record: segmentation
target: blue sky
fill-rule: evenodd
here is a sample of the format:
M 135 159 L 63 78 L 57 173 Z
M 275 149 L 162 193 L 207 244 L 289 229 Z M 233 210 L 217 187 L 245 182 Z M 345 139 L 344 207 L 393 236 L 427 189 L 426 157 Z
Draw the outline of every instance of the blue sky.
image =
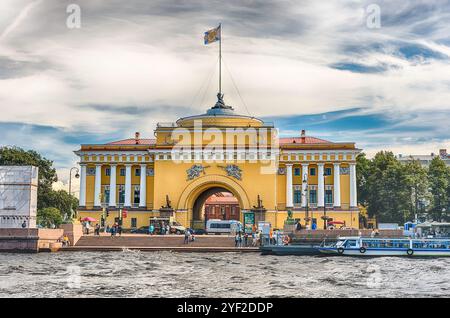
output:
M 68 169 L 78 161 L 73 152 L 82 143 L 100 143 L 131 137 L 140 130 L 142 137 L 152 138 L 156 122 L 174 121 L 180 117 L 202 113 L 214 104 L 217 87 L 217 45 L 203 45 L 203 32 L 223 22 L 223 84 L 226 102 L 234 107 L 238 113 L 249 114 L 274 122 L 283 135 L 297 135 L 305 128 L 308 134 L 333 141 L 353 141 L 370 155 L 382 149 L 404 154 L 437 152 L 439 148 L 450 148 L 450 23 L 450 1 L 287 1 L 279 2 L 257 1 L 179 1 L 113 0 L 107 1 L 3 0 L 0 5 L 0 145 L 14 145 L 39 151 L 55 162 L 63 187 L 67 182 Z M 66 24 L 67 6 L 72 2 L 81 7 L 81 29 L 69 29 Z M 374 27 L 370 23 L 373 3 L 380 9 L 380 28 Z

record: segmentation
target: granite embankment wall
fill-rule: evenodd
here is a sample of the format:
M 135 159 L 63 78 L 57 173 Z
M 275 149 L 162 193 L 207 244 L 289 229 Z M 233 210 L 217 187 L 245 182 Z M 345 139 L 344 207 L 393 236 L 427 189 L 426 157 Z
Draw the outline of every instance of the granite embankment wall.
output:
M 0 252 L 26 252 L 51 251 L 59 249 L 62 245 L 58 241 L 64 233 L 62 229 L 17 229 L 0 229 Z

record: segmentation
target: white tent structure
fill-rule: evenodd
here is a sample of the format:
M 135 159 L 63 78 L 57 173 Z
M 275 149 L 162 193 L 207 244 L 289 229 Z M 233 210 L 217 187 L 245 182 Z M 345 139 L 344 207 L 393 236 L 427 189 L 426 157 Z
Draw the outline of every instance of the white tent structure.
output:
M 0 228 L 21 228 L 25 226 L 28 228 L 36 228 L 37 203 L 38 173 L 38 168 L 33 166 L 0 166 Z

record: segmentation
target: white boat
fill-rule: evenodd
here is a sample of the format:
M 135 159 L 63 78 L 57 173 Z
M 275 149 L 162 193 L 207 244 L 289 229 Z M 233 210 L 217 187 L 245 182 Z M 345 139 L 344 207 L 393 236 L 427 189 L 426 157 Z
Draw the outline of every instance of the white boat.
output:
M 450 256 L 450 238 L 444 239 L 413 239 L 403 238 L 374 238 L 352 237 L 341 237 L 335 244 L 327 246 L 322 246 L 318 249 L 321 253 L 326 254 L 357 256 L 419 256 L 417 257 L 426 256 Z

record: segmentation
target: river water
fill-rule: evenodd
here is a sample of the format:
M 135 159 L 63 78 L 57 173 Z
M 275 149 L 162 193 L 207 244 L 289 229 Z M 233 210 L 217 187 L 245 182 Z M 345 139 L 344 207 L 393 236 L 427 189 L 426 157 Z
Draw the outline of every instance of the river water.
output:
M 437 297 L 450 296 L 450 258 L 417 259 L 384 257 L 376 258 L 327 257 L 293 256 L 262 256 L 257 253 L 188 253 L 123 251 L 124 252 L 72 252 L 25 254 L 0 254 L 0 297 L 180 297 Z

